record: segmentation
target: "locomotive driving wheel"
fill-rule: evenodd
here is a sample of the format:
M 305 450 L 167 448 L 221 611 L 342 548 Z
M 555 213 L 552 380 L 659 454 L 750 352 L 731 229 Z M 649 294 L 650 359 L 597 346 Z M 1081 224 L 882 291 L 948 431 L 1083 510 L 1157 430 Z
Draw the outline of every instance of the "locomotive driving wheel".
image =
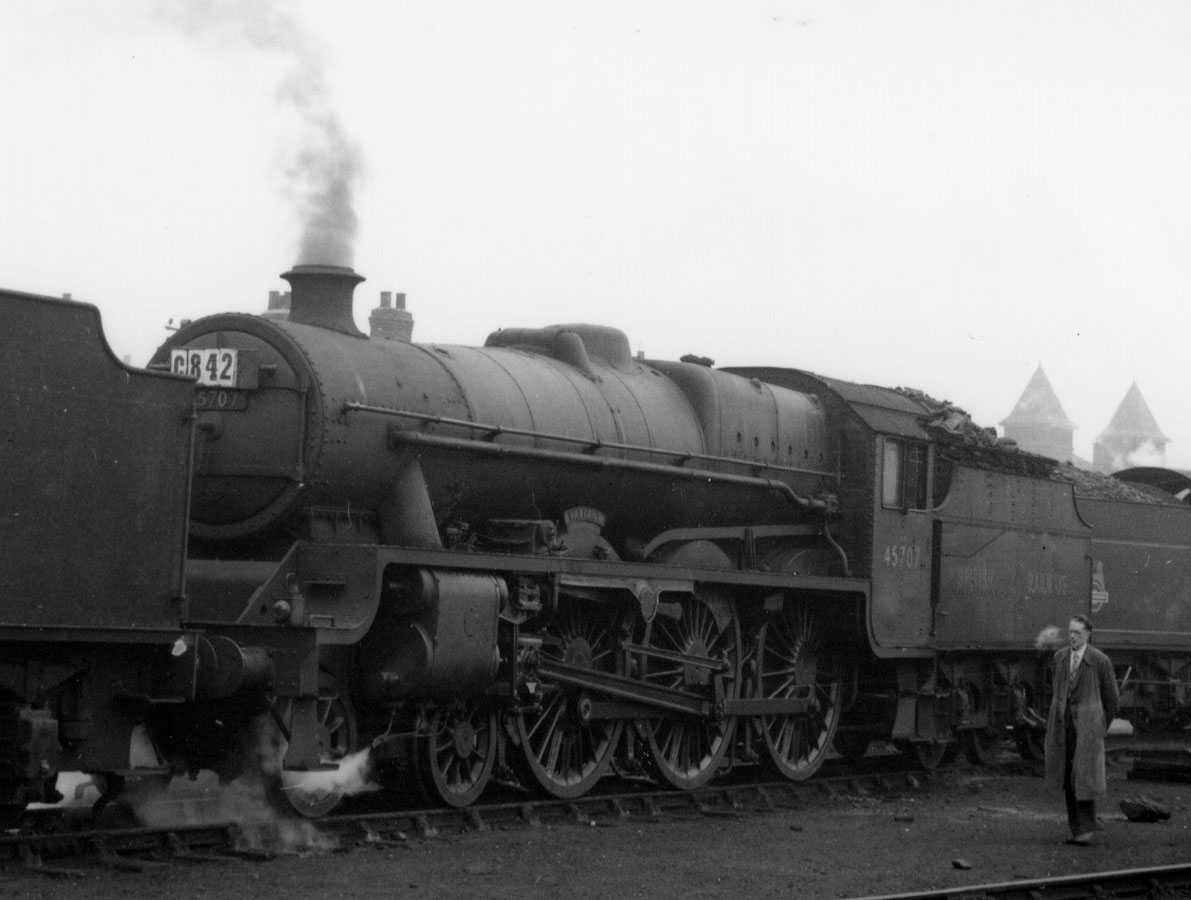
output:
M 332 676 L 324 672 L 321 676 L 315 705 L 316 737 L 320 747 L 320 763 L 327 768 L 321 771 L 303 772 L 282 770 L 267 779 L 266 792 L 271 802 L 283 812 L 292 812 L 306 818 L 317 818 L 328 814 L 341 803 L 344 793 L 335 768 L 351 754 L 357 743 L 357 725 L 352 703 Z M 273 700 L 271 713 L 278 728 L 288 731 L 294 723 L 295 698 L 283 697 Z M 278 762 L 284 758 L 285 737 L 283 732 L 278 738 Z
M 430 719 L 428 735 L 418 742 L 417 767 L 424 787 L 434 797 L 451 806 L 464 807 L 476 801 L 490 782 L 498 747 L 498 718 L 495 710 L 484 708 L 474 701 L 461 701 L 448 708 L 437 710 Z
M 541 701 L 537 708 L 523 710 L 516 715 L 514 726 L 523 764 L 530 778 L 552 796 L 564 799 L 577 798 L 588 792 L 606 771 L 623 733 L 623 721 L 614 719 L 591 719 L 583 714 L 585 698 L 581 691 L 550 684 L 540 685 Z M 540 653 L 544 658 L 579 667 L 617 674 L 621 669 L 618 649 L 620 614 L 600 604 L 584 604 L 579 598 L 562 596 L 556 613 L 544 630 Z
M 739 622 L 730 599 L 721 596 L 702 592 L 684 597 L 679 604 L 680 616 L 675 619 L 659 613 L 648 626 L 644 643 L 666 653 L 701 657 L 707 664 L 677 662 L 670 659 L 647 656 L 640 672 L 641 679 L 659 686 L 712 696 L 715 678 L 722 678 L 724 699 L 736 699 L 740 693 L 739 663 L 741 658 L 741 643 Z M 654 771 L 661 779 L 677 788 L 689 790 L 701 786 L 713 777 L 731 748 L 736 722 L 734 718 L 714 715 L 709 718 L 673 713 L 661 718 L 642 720 L 641 726 L 647 741 Z
M 841 679 L 835 662 L 824 647 L 823 630 L 813 610 L 805 604 L 787 603 L 781 612 L 761 625 L 757 639 L 757 696 L 761 699 L 799 699 L 807 702 L 807 712 L 790 715 L 762 715 L 756 719 L 774 768 L 785 778 L 796 781 L 807 779 L 818 770 L 832 746 L 841 715 Z

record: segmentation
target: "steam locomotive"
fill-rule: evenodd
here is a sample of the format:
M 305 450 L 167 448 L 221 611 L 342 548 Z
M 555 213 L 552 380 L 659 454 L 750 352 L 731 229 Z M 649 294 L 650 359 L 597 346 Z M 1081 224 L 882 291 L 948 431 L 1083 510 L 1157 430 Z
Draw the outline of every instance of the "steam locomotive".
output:
M 633 357 L 623 332 L 591 324 L 500 330 L 480 348 L 370 339 L 357 330 L 350 311 L 358 274 L 344 267 L 301 265 L 284 274 L 293 289 L 288 318 L 219 314 L 182 326 L 140 371 L 114 360 L 93 306 L 0 291 L 0 405 L 4 413 L 0 527 L 0 806 L 52 799 L 59 770 L 97 772 L 111 796 L 129 779 L 211 769 L 232 778 L 252 763 L 255 728 L 265 720 L 278 737 L 277 795 L 305 816 L 334 809 L 338 793 L 294 790 L 295 777 L 368 748 L 377 778 L 458 806 L 473 803 L 494 779 L 514 779 L 563 799 L 581 796 L 612 771 L 690 790 L 735 767 L 762 767 L 795 781 L 812 776 L 832 748 L 857 758 L 874 739 L 892 741 L 930 766 L 958 748 L 983 761 L 1010 737 L 1024 754 L 1037 754 L 1049 695 L 1047 655 L 1034 647 L 1039 628 L 1081 612 L 1097 618 L 1096 642 L 1112 654 L 1123 683 L 1122 711 L 1138 728 L 1181 730 L 1188 722 L 1191 644 L 1191 510 L 1175 495 L 1190 486 L 1176 473 L 1148 469 L 1105 479 L 1000 444 L 954 409 L 918 393 L 859 385 L 787 368 L 717 369 L 698 356 L 674 363 Z

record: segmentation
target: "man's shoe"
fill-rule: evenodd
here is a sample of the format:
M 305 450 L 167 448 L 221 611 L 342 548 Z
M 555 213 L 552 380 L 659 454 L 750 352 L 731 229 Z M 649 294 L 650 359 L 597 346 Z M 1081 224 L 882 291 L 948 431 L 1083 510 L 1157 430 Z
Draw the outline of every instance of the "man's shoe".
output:
M 1067 840 L 1065 843 L 1072 845 L 1083 846 L 1090 846 L 1093 842 L 1093 832 L 1086 832 L 1074 836 Z

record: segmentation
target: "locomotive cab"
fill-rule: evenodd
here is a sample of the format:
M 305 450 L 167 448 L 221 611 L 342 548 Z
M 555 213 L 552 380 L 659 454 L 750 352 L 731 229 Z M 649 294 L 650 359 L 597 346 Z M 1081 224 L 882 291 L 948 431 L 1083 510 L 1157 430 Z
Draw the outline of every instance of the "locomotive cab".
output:
M 1015 654 L 1032 645 L 1040 629 L 1088 606 L 1090 529 L 1081 517 L 1070 485 L 1049 479 L 1055 462 L 999 445 L 993 435 L 972 425 L 965 413 L 915 392 L 860 385 L 791 370 L 736 370 L 796 390 L 819 392 L 826 402 L 842 462 L 840 539 L 854 556 L 856 569 L 872 582 L 866 624 L 873 657 L 867 663 L 858 655 L 861 678 L 856 700 L 841 726 L 843 753 L 865 747 L 872 736 L 886 734 L 903 743 L 926 764 L 936 764 L 959 742 L 973 758 L 984 759 L 1002 735 L 1013 730 L 1027 749 L 1037 745 L 1043 663 L 1032 655 L 1024 667 Z

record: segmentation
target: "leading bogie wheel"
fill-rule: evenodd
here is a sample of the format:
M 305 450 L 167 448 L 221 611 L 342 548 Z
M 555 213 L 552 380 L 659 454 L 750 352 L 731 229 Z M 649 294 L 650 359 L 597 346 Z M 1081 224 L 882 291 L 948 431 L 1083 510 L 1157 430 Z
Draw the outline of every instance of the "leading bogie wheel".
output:
M 449 707 L 437 710 L 429 719 L 428 734 L 419 740 L 416 759 L 417 770 L 423 785 L 432 797 L 454 807 L 465 807 L 477 801 L 490 781 L 498 750 L 499 733 L 497 712 L 474 701 L 461 701 Z
M 741 655 L 740 624 L 731 600 L 708 592 L 685 596 L 679 603 L 680 614 L 677 619 L 659 613 L 649 625 L 644 643 L 662 651 L 704 658 L 707 664 L 687 663 L 649 656 L 643 660 L 639 677 L 653 685 L 713 696 L 715 677 L 722 679 L 724 699 L 736 699 L 740 694 L 739 666 Z M 736 723 L 733 717 L 703 717 L 673 713 L 661 718 L 643 720 L 639 725 L 646 739 L 654 773 L 663 781 L 679 789 L 690 790 L 703 785 L 715 775 L 731 750 Z
M 841 677 L 838 665 L 826 648 L 822 624 L 812 608 L 805 604 L 787 603 L 783 609 L 759 627 L 757 642 L 757 695 L 758 699 L 806 701 L 806 711 L 787 715 L 762 715 L 756 719 L 768 752 L 770 765 L 783 777 L 795 781 L 806 780 L 819 769 L 831 748 L 839 723 L 841 711 Z
M 350 698 L 341 691 L 336 680 L 327 673 L 322 674 L 315 706 L 316 736 L 320 749 L 321 770 L 306 772 L 282 770 L 266 778 L 266 793 L 270 800 L 280 811 L 308 818 L 316 818 L 329 814 L 341 803 L 345 795 L 339 766 L 351 755 L 357 744 L 357 727 L 355 714 Z M 295 700 L 283 696 L 272 701 L 272 712 L 277 730 L 283 727 L 289 730 L 294 722 Z M 284 756 L 285 740 L 278 735 L 278 765 Z

